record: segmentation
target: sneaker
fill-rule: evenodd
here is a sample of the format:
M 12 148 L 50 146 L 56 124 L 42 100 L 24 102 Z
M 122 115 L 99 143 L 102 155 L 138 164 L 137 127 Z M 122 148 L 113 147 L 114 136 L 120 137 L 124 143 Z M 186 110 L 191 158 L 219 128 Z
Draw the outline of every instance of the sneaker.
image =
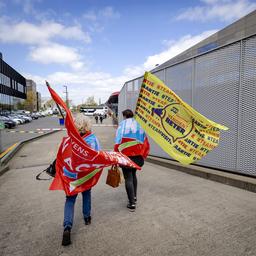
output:
M 64 229 L 62 243 L 63 246 L 67 246 L 71 244 L 71 239 L 70 237 L 71 231 L 70 227 L 68 227 Z
M 135 206 L 137 203 L 137 199 L 138 198 L 134 197 L 134 202 Z M 131 203 L 129 202 L 131 201 L 127 200 L 127 204 Z
M 84 218 L 85 225 L 90 225 L 91 223 L 91 216 Z
M 127 206 L 128 209 L 130 209 L 130 211 L 135 211 L 136 207 L 136 206 L 137 205 L 128 203 Z

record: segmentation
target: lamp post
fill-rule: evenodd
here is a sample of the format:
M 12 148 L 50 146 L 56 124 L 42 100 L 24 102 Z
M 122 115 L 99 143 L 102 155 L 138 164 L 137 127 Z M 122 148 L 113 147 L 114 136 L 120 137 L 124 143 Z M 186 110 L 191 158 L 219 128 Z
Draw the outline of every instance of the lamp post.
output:
M 68 86 L 64 85 L 63 86 L 65 89 L 64 93 L 66 94 L 66 105 L 69 109 L 68 95 L 67 87 Z

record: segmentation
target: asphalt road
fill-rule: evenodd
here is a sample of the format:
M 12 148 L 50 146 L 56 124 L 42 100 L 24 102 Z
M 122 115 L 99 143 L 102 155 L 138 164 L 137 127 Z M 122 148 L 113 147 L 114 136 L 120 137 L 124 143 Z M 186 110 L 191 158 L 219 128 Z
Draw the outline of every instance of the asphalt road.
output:
M 123 183 L 119 188 L 113 189 L 105 184 L 106 174 L 106 169 L 99 182 L 92 190 L 92 225 L 84 226 L 81 209 L 81 195 L 76 202 L 74 225 L 72 231 L 72 244 L 68 247 L 61 247 L 62 232 L 63 210 L 65 196 L 63 191 L 48 191 L 50 181 L 39 181 L 35 179 L 36 174 L 45 168 L 54 158 L 61 139 L 65 132 L 58 132 L 27 144 L 16 155 L 10 163 L 10 170 L 0 177 L 0 256 L 66 256 L 71 255 L 82 256 L 86 255 L 95 256 L 171 256 L 256 256 L 256 194 L 251 192 L 197 177 L 152 164 L 146 163 L 143 168 L 138 174 L 138 205 L 135 213 L 129 212 L 126 207 L 127 199 Z M 103 149 L 113 149 L 115 128 L 106 126 L 92 127 L 101 142 Z
M 49 117 L 40 118 L 29 123 L 19 125 L 14 129 L 4 129 L 0 134 L 0 143 L 1 143 L 0 147 L 0 151 L 4 151 L 15 143 L 32 138 L 36 137 L 44 133 L 48 133 L 53 129 L 61 129 L 65 127 L 61 125 L 59 125 L 59 118 L 56 116 L 47 116 Z M 104 120 L 103 121 L 102 125 L 107 125 L 105 124 L 112 125 L 112 119 L 109 118 Z M 95 121 L 93 117 L 89 117 L 92 119 L 92 124 L 96 125 Z M 99 121 L 99 125 L 101 125 Z
M 43 129 L 61 128 L 64 127 L 59 125 L 59 119 L 55 116 L 48 116 L 50 117 L 46 117 L 40 118 L 29 123 L 23 124 L 16 126 L 16 128 L 12 129 L 5 129 L 1 131 L 1 141 L 0 139 L 1 145 L 0 149 L 1 148 L 2 152 L 15 143 L 28 139 L 36 137 L 41 134 L 43 133 L 47 133 L 50 131 L 48 130 L 40 130 Z

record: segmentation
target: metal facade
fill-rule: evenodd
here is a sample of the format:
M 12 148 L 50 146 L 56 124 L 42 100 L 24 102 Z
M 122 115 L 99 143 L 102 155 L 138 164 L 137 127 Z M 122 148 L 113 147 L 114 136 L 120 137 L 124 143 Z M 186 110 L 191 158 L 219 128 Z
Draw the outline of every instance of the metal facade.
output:
M 204 166 L 240 173 L 256 176 L 256 85 L 256 36 L 252 36 L 193 57 L 184 61 L 166 66 L 166 64 L 163 69 L 153 72 L 158 77 L 185 101 L 205 116 L 219 123 L 229 127 L 229 131 L 221 132 L 221 138 L 219 146 L 196 164 Z M 125 83 L 119 95 L 119 120 L 122 120 L 121 112 L 127 108 L 135 110 L 136 103 L 142 79 L 141 77 Z M 150 140 L 151 146 L 151 155 L 167 158 L 171 159 L 156 143 Z

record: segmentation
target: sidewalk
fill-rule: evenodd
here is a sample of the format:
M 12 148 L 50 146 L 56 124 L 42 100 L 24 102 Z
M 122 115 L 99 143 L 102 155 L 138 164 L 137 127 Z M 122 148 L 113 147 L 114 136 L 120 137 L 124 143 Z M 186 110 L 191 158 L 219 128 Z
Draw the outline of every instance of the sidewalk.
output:
M 114 189 L 105 184 L 106 174 L 105 170 L 98 184 L 92 191 L 92 223 L 89 227 L 84 225 L 81 211 L 81 197 L 79 196 L 75 210 L 75 220 L 72 232 L 72 245 L 66 248 L 61 246 L 64 197 L 63 191 L 48 191 L 49 181 L 37 181 L 34 177 L 54 159 L 61 138 L 66 132 L 58 132 L 25 145 L 16 155 L 10 163 L 10 170 L 0 177 L 0 219 L 1 223 L 0 236 L 0 255 L 7 256 L 16 256 L 88 255 L 96 256 L 100 255 L 151 256 L 159 255 L 186 256 L 251 256 L 256 255 L 256 245 L 255 241 L 256 233 L 256 194 L 251 192 L 197 177 L 158 165 L 146 162 L 142 172 L 138 172 L 138 206 L 135 213 L 129 212 L 126 208 L 127 201 L 124 186 Z M 104 149 L 110 149 L 113 145 L 114 131 L 112 127 L 93 127 Z

